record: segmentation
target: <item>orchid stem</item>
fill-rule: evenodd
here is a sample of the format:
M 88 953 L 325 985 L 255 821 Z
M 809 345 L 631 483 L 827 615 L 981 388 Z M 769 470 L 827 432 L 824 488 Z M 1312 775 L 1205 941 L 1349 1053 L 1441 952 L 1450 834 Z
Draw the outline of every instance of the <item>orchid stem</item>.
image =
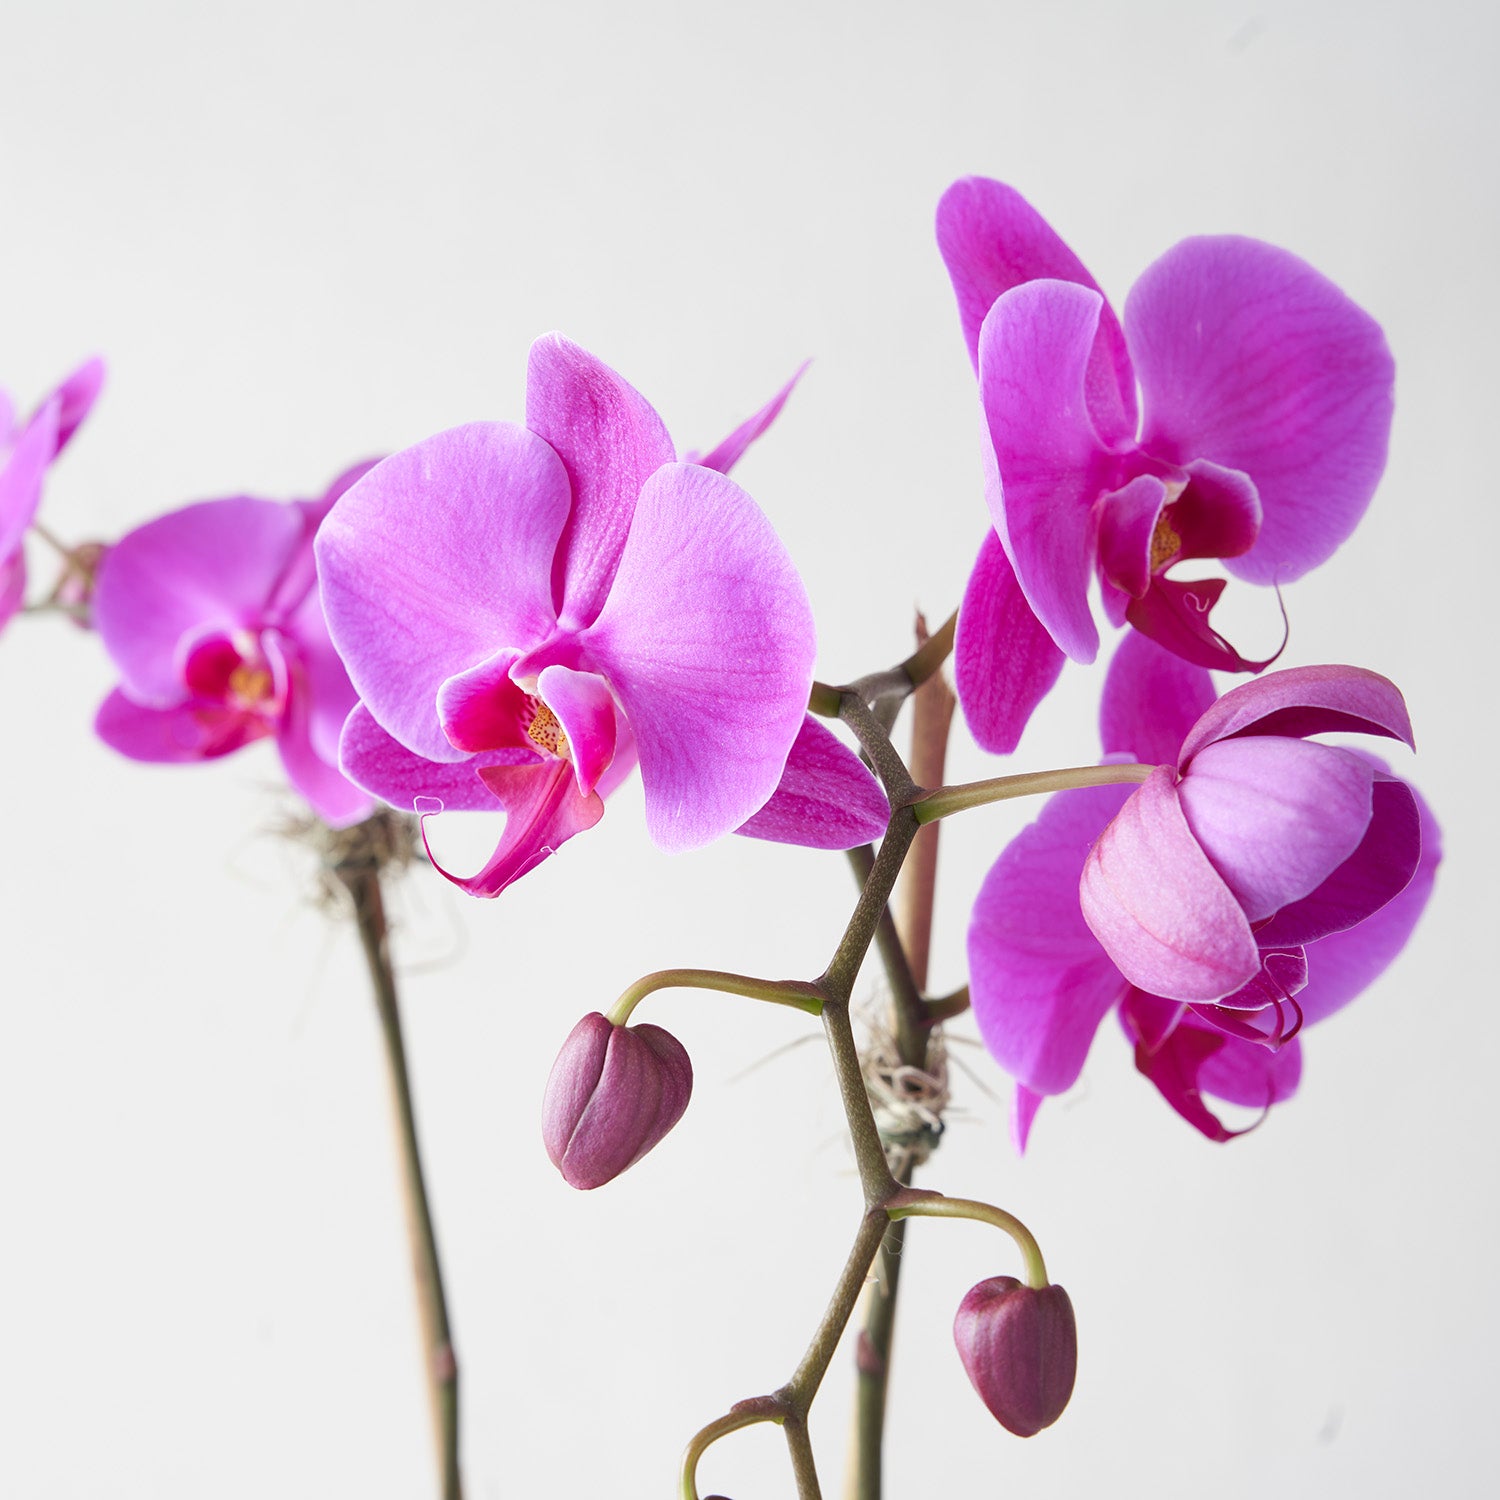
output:
M 886 1206 L 886 1212 L 893 1221 L 911 1217 L 939 1217 L 971 1219 L 993 1225 L 1008 1234 L 1015 1242 L 1023 1257 L 1028 1285 L 1039 1291 L 1050 1285 L 1040 1247 L 1030 1231 L 1019 1219 L 1000 1208 L 975 1200 L 952 1198 L 940 1194 L 912 1191 L 895 1196 Z
M 927 793 L 912 804 L 918 823 L 924 825 L 958 812 L 1016 798 L 1067 790 L 1146 781 L 1157 767 L 1130 763 L 1088 766 L 1019 774 L 939 788 Z
M 694 988 L 733 994 L 799 1009 L 814 1016 L 821 1015 L 825 997 L 819 986 L 801 981 L 772 981 L 720 971 L 681 968 L 655 972 L 638 980 L 624 991 L 606 1016 L 615 1026 L 625 1026 L 637 1005 L 650 994 L 662 989 L 675 987 Z
M 378 863 L 368 858 L 338 863 L 334 871 L 350 895 L 379 1016 L 398 1135 L 404 1199 L 421 1327 L 429 1399 L 442 1500 L 463 1500 L 458 1458 L 458 1373 L 443 1285 L 436 1237 L 426 1191 L 405 1052 Z
M 680 1472 L 680 1500 L 700 1500 L 696 1478 L 698 1465 L 707 1449 L 722 1437 L 748 1426 L 763 1422 L 784 1422 L 785 1416 L 775 1402 L 763 1400 L 741 1403 L 730 1413 L 706 1425 L 689 1442 L 683 1456 Z

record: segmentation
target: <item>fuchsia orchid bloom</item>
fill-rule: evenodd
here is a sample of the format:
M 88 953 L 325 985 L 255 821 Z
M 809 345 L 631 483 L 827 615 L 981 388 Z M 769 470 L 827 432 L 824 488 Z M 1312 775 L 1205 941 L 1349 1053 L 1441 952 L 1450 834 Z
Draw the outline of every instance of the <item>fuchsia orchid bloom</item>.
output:
M 0 389 L 0 628 L 6 624 L 23 602 L 26 578 L 23 538 L 40 504 L 45 472 L 75 434 L 97 399 L 104 379 L 104 362 L 94 357 L 73 372 L 39 404 L 26 423 L 16 424 L 12 399 Z
M 1208 674 L 1133 634 L 1123 641 L 1109 671 L 1101 717 L 1105 744 L 1113 759 L 1165 760 L 1136 790 L 1114 786 L 1057 793 L 993 866 L 974 908 L 969 934 L 972 1004 L 988 1049 L 1018 1082 L 1012 1128 L 1022 1149 L 1041 1096 L 1061 1093 L 1076 1081 L 1099 1022 L 1116 1007 L 1136 1049 L 1137 1066 L 1183 1117 L 1215 1141 L 1231 1137 L 1202 1096 L 1263 1109 L 1292 1095 L 1301 1073 L 1299 1029 L 1334 1013 L 1372 982 L 1402 949 L 1428 899 L 1441 851 L 1437 825 L 1419 797 L 1372 757 L 1305 738 L 1325 731 L 1352 731 L 1412 740 L 1404 702 L 1387 679 L 1352 667 L 1312 667 L 1273 673 L 1214 700 Z
M 330 641 L 317 589 L 312 544 L 318 526 L 340 495 L 373 466 L 371 461 L 345 471 L 320 500 L 284 503 L 246 496 L 195 503 L 142 525 L 105 551 L 93 599 L 94 622 L 123 680 L 98 711 L 95 730 L 108 745 L 135 760 L 176 763 L 218 758 L 260 738 L 274 737 L 289 779 L 327 824 L 342 828 L 369 815 L 374 802 L 337 770 L 338 736 L 357 698 Z
M 506 810 L 507 820 L 496 855 L 472 878 L 449 877 L 475 895 L 494 896 L 603 815 L 603 798 L 640 761 L 649 834 L 661 849 L 688 850 L 734 830 L 843 848 L 883 830 L 888 806 L 859 760 L 805 713 L 814 656 L 813 620 L 803 587 L 780 541 L 751 499 L 716 468 L 680 462 L 658 414 L 613 370 L 557 334 L 531 346 L 525 425 L 486 421 L 444 432 L 382 462 L 336 506 L 317 539 L 318 563 L 331 632 L 362 700 L 343 732 L 343 768 L 360 784 L 396 805 Z M 708 457 L 726 468 L 777 413 L 790 386 Z
M 962 603 L 956 646 L 956 682 L 971 730 L 984 748 L 1009 753 L 1067 657 L 1092 662 L 1100 639 L 1088 602 L 1089 575 L 1097 574 L 1106 614 L 1115 625 L 1129 623 L 1187 661 L 1221 670 L 1258 671 L 1268 664 L 1244 659 L 1208 622 L 1225 580 L 1179 581 L 1166 575 L 1179 560 L 1218 557 L 1233 575 L 1260 585 L 1293 581 L 1329 557 L 1359 522 L 1384 467 L 1393 403 L 1394 366 L 1379 326 L 1327 279 L 1289 252 L 1245 237 L 1211 236 L 1181 241 L 1145 271 L 1126 300 L 1122 326 L 1082 263 L 1019 193 L 996 181 L 970 177 L 951 186 L 939 206 L 936 228 L 978 379 L 985 422 L 985 489 L 994 531 L 986 538 Z

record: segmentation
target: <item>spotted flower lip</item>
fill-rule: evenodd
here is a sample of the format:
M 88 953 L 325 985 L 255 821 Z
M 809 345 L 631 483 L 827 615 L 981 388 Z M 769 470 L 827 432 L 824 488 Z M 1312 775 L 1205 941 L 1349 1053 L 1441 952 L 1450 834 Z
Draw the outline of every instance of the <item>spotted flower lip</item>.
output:
M 1134 633 L 1121 642 L 1106 682 L 1100 728 L 1111 756 L 1160 764 L 1134 792 L 1115 785 L 1056 794 L 993 866 L 974 908 L 969 935 L 972 1002 L 986 1045 L 1018 1083 L 1013 1131 L 1023 1144 L 1040 1100 L 1075 1083 L 1101 1019 L 1116 1009 L 1136 1049 L 1137 1064 L 1179 1113 L 1214 1140 L 1230 1137 L 1203 1097 L 1262 1108 L 1290 1096 L 1300 1076 L 1300 1031 L 1346 1004 L 1378 976 L 1403 948 L 1431 892 L 1441 852 L 1437 823 L 1415 792 L 1372 756 L 1307 739 L 1324 732 L 1373 734 L 1411 742 L 1410 726 L 1400 694 L 1384 677 L 1349 667 L 1310 667 L 1269 674 L 1215 699 L 1208 674 Z
M 985 748 L 1009 752 L 1066 658 L 1090 663 L 1100 640 L 1087 597 L 1095 575 L 1112 624 L 1128 623 L 1189 662 L 1218 669 L 1256 672 L 1270 663 L 1242 657 L 1209 623 L 1225 580 L 1168 577 L 1179 561 L 1219 558 L 1236 577 L 1258 584 L 1289 583 L 1328 558 L 1362 517 L 1384 467 L 1392 411 L 1394 367 L 1379 326 L 1326 278 L 1291 253 L 1243 236 L 1209 236 L 1183 240 L 1142 273 L 1119 320 L 1078 258 L 1014 188 L 971 177 L 951 186 L 938 208 L 938 240 L 955 289 L 982 400 L 986 499 L 993 525 L 966 591 L 955 649 L 959 694 L 975 736 Z
M 11 398 L 0 389 L 0 628 L 9 620 L 23 601 L 26 577 L 23 538 L 39 507 L 46 470 L 71 440 L 91 410 L 101 390 L 105 371 L 103 361 L 95 357 L 85 362 L 48 394 L 25 422 L 17 422 Z
M 805 720 L 815 644 L 810 605 L 784 547 L 750 497 L 715 467 L 680 462 L 658 414 L 619 374 L 555 333 L 535 342 L 529 356 L 526 423 L 482 422 L 442 433 L 382 462 L 335 507 L 316 544 L 329 627 L 362 701 L 343 734 L 343 765 L 358 782 L 395 804 L 504 808 L 508 817 L 500 845 L 484 870 L 456 882 L 476 895 L 495 895 L 603 814 L 603 796 L 639 763 L 648 831 L 663 850 L 690 850 L 763 816 L 793 756 L 836 779 L 858 759 Z M 727 467 L 776 414 L 787 390 L 708 457 Z M 855 802 L 880 796 L 861 766 Z
M 356 703 L 354 690 L 329 638 L 316 586 L 311 544 L 318 525 L 341 494 L 373 466 L 369 461 L 346 470 L 317 501 L 282 502 L 243 496 L 199 502 L 168 513 L 130 532 L 103 554 L 93 600 L 95 626 L 121 674 L 121 684 L 100 707 L 94 728 L 117 751 L 140 761 L 178 763 L 217 759 L 259 739 L 274 738 L 291 784 L 330 826 L 343 827 L 370 814 L 374 801 L 337 770 L 337 748 L 342 725 Z

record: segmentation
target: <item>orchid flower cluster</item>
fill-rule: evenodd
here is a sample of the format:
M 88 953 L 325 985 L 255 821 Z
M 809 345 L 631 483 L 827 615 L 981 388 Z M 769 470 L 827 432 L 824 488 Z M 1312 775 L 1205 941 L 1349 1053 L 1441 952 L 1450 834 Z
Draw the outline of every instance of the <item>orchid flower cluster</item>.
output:
M 655 990 L 681 984 L 774 1002 L 821 1019 L 847 1115 L 865 1208 L 829 1310 L 790 1380 L 706 1425 L 687 1447 L 681 1493 L 695 1500 L 697 1462 L 708 1445 L 752 1421 L 782 1426 L 800 1497 L 819 1493 L 806 1415 L 876 1257 L 892 1255 L 907 1217 L 973 1217 L 997 1226 L 1019 1246 L 1026 1277 L 993 1276 L 961 1300 L 954 1337 L 975 1390 L 1003 1425 L 1026 1437 L 1057 1420 L 1073 1388 L 1078 1346 L 1072 1308 L 1028 1229 L 1002 1208 L 912 1187 L 915 1154 L 871 1112 L 871 1056 L 856 1043 L 849 1008 L 862 960 L 876 942 L 887 970 L 902 1063 L 925 1069 L 942 1022 L 971 1004 L 984 1044 L 1013 1084 L 1012 1139 L 1024 1151 L 1042 1102 L 1074 1086 L 1103 1019 L 1114 1012 L 1141 1073 L 1185 1122 L 1217 1143 L 1245 1132 L 1221 1118 L 1228 1104 L 1259 1120 L 1299 1087 L 1304 1030 L 1357 997 L 1399 954 L 1430 896 L 1441 849 L 1433 814 L 1367 741 L 1414 742 L 1401 692 L 1373 670 L 1343 664 L 1280 670 L 1241 654 L 1211 622 L 1226 579 L 1178 576 L 1179 566 L 1217 558 L 1237 580 L 1280 590 L 1327 559 L 1359 523 L 1385 466 L 1394 366 L 1377 323 L 1291 252 L 1232 235 L 1184 240 L 1145 270 L 1117 316 L 1077 256 L 1013 188 L 975 177 L 953 185 L 938 207 L 937 234 L 977 383 L 987 533 L 954 617 L 901 665 L 840 686 L 816 681 L 814 611 L 787 548 L 729 471 L 790 400 L 802 372 L 713 450 L 680 454 L 653 406 L 603 361 L 555 333 L 530 348 L 524 420 L 476 422 L 346 469 L 315 499 L 211 498 L 158 516 L 109 546 L 64 547 L 64 578 L 44 602 L 92 626 L 120 675 L 94 722 L 102 741 L 139 762 L 206 762 L 273 739 L 290 784 L 329 831 L 454 809 L 493 817 L 497 847 L 476 873 L 439 872 L 471 896 L 496 898 L 598 822 L 613 791 L 639 769 L 648 837 L 661 850 L 686 853 L 730 833 L 851 855 L 862 891 L 824 973 L 796 982 L 686 968 L 645 976 L 567 1034 L 547 1085 L 541 1138 L 567 1183 L 595 1190 L 657 1146 L 689 1108 L 693 1067 L 679 1039 L 631 1015 Z M 1123 633 L 1103 680 L 1099 743 L 1076 766 L 950 786 L 901 758 L 890 731 L 903 702 L 939 691 L 949 651 L 965 724 L 983 750 L 1009 756 L 1067 660 L 1092 663 L 1101 644 L 1093 580 L 1103 621 Z M 1046 792 L 1040 814 L 998 855 L 971 908 L 966 990 L 931 999 L 911 933 L 890 936 L 887 905 L 909 853 L 937 820 L 993 801 Z M 95 404 L 103 366 L 89 361 L 21 420 L 0 392 L 0 620 L 18 610 L 43 479 Z M 429 1223 L 437 1379 L 447 1402 L 439 1443 L 445 1494 L 458 1494 L 456 1377 Z M 396 993 L 379 919 L 378 863 L 346 878 L 384 1006 Z M 859 1442 L 861 1495 L 879 1495 L 880 1400 Z M 887 1332 L 873 1334 L 860 1373 L 883 1391 Z M 1211 672 L 1245 679 L 1220 694 Z

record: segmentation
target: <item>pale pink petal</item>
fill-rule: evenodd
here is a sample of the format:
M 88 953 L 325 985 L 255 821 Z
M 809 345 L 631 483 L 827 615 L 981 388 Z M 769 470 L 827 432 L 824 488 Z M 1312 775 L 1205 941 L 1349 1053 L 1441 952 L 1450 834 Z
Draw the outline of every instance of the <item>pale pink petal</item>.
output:
M 1160 766 L 1132 795 L 1092 849 L 1084 868 L 1080 889 L 1083 916 L 1122 974 L 1141 989 L 1177 1000 L 1214 1001 L 1237 990 L 1260 969 L 1260 954 L 1243 911 L 1194 838 L 1179 804 L 1172 769 Z
M 543 439 L 511 423 L 476 423 L 437 435 L 382 461 L 338 500 L 318 531 L 315 549 L 328 627 L 362 702 L 397 739 L 426 758 L 453 760 L 462 757 L 443 733 L 435 704 L 441 684 L 504 648 L 537 645 L 556 627 L 550 583 L 553 560 L 569 507 L 569 481 L 557 456 Z
M 1393 683 L 1372 671 L 1346 666 L 1315 666 L 1279 671 L 1235 687 L 1212 705 L 1192 729 L 1181 747 L 1178 765 L 1183 769 L 1202 747 L 1215 741 L 1248 734 L 1302 736 L 1328 732 L 1355 732 L 1389 736 L 1413 745 L 1413 734 L 1403 697 Z
M 707 454 L 700 456 L 688 455 L 686 460 L 727 474 L 751 444 L 764 433 L 779 415 L 789 396 L 812 362 L 804 361 L 790 379 L 768 403 L 738 427 Z
M 744 836 L 820 849 L 848 849 L 881 838 L 889 822 L 889 804 L 877 781 L 859 757 L 813 717 L 805 716 L 776 790 L 764 806 L 736 831 Z
M 1134 631 L 1124 635 L 1111 661 L 1103 689 L 1100 712 L 1100 738 L 1107 754 L 1123 754 L 1146 764 L 1175 764 L 1183 738 L 1215 699 L 1214 686 L 1207 670 L 1190 664 Z
M 18 546 L 9 556 L 0 560 L 0 629 L 11 619 L 24 602 L 27 575 L 24 549 Z
M 104 383 L 105 367 L 103 360 L 97 356 L 91 358 L 65 378 L 53 393 L 59 403 L 55 451 L 60 453 L 88 415 L 96 401 Z
M 358 699 L 343 663 L 329 638 L 318 593 L 314 590 L 307 595 L 301 607 L 286 625 L 286 632 L 296 643 L 300 669 L 304 677 L 309 718 L 308 731 L 314 751 L 319 758 L 331 765 L 337 765 L 342 728 Z
M 92 605 L 94 622 L 132 697 L 165 706 L 181 699 L 183 690 L 179 674 L 181 642 L 189 633 L 232 632 L 259 627 L 272 585 L 303 538 L 303 521 L 295 507 L 268 500 L 238 497 L 195 503 L 136 528 L 107 550 L 99 567 Z
M 1003 294 L 991 309 L 979 334 L 979 388 L 994 464 L 987 472 L 987 504 L 1028 603 L 1063 651 L 1076 661 L 1091 662 L 1097 652 L 1098 636 L 1089 608 L 1088 591 L 1094 560 L 1093 502 L 1107 484 L 1108 458 L 1089 419 L 1082 386 L 1103 302 L 1097 293 L 1065 281 L 1036 281 Z
M 1014 1086 L 1010 1114 L 1010 1130 L 1012 1141 L 1018 1154 L 1024 1154 L 1034 1121 L 1044 1097 L 1019 1083 Z
M 1030 280 L 1051 279 L 1072 282 L 1102 293 L 1080 261 L 1038 213 L 1013 188 L 987 178 L 972 177 L 955 182 L 944 195 L 937 212 L 937 239 L 958 300 L 961 323 L 972 361 L 978 369 L 980 328 L 994 303 L 1003 293 Z M 1136 382 L 1119 323 L 1106 301 L 1102 309 L 1097 339 L 1089 357 L 1085 386 L 1089 414 L 1106 443 L 1133 437 L 1136 430 Z
M 1103 787 L 1058 793 L 1047 801 L 1039 818 L 1011 842 L 987 875 L 971 915 L 968 936 L 971 1004 L 986 1047 L 1005 1071 L 1035 1094 L 1057 1094 L 1076 1082 L 1098 1024 L 1128 989 L 1126 981 L 1085 925 L 1079 905 L 1078 881 L 1093 842 L 1129 794 L 1125 787 Z
M 0 448 L 0 557 L 9 557 L 18 549 L 40 503 L 43 477 L 57 450 L 59 404 L 54 397 L 35 413 L 8 454 Z
M 1360 757 L 1335 748 L 1298 739 L 1257 736 L 1209 745 L 1196 755 L 1176 794 L 1190 831 L 1251 922 L 1259 922 L 1315 890 L 1358 849 L 1370 824 L 1373 771 Z
M 618 736 L 618 715 L 614 699 L 606 680 L 595 674 L 575 671 L 555 664 L 546 668 L 539 674 L 537 693 L 557 719 L 565 735 L 580 794 L 585 796 L 593 791 L 614 760 Z
M 1126 336 L 1146 400 L 1142 448 L 1173 463 L 1203 458 L 1251 477 L 1265 513 L 1256 545 L 1229 566 L 1236 575 L 1256 583 L 1290 582 L 1327 558 L 1356 526 L 1384 469 L 1392 410 L 1394 367 L 1379 326 L 1333 284 L 1291 253 L 1247 238 L 1220 236 L 1185 240 L 1148 268 L 1128 295 L 1124 316 Z
M 983 750 L 1006 755 L 1015 751 L 1033 711 L 1057 681 L 1066 658 L 1031 609 L 1017 583 L 1015 573 L 995 531 L 986 535 L 964 593 L 957 628 L 954 657 L 957 693 L 971 734 Z
M 598 614 L 610 589 L 643 483 L 663 465 L 675 461 L 676 452 L 658 414 L 635 389 L 593 355 L 555 332 L 533 342 L 528 359 L 526 426 L 552 446 L 566 471 L 573 503 L 550 577 L 565 625 L 576 628 L 590 624 Z
M 671 463 L 646 481 L 609 598 L 593 627 L 578 636 L 583 662 L 607 678 L 629 721 L 640 755 L 648 831 L 658 847 L 671 851 L 697 847 L 739 827 L 770 798 L 804 718 L 815 649 L 813 621 L 805 591 L 781 542 L 753 501 L 730 480 L 708 469 Z
M 294 681 L 276 735 L 278 749 L 290 783 L 307 801 L 321 820 L 332 828 L 344 828 L 369 816 L 376 806 L 371 796 L 344 776 L 336 765 L 319 754 L 311 739 L 309 698 L 304 677 Z

